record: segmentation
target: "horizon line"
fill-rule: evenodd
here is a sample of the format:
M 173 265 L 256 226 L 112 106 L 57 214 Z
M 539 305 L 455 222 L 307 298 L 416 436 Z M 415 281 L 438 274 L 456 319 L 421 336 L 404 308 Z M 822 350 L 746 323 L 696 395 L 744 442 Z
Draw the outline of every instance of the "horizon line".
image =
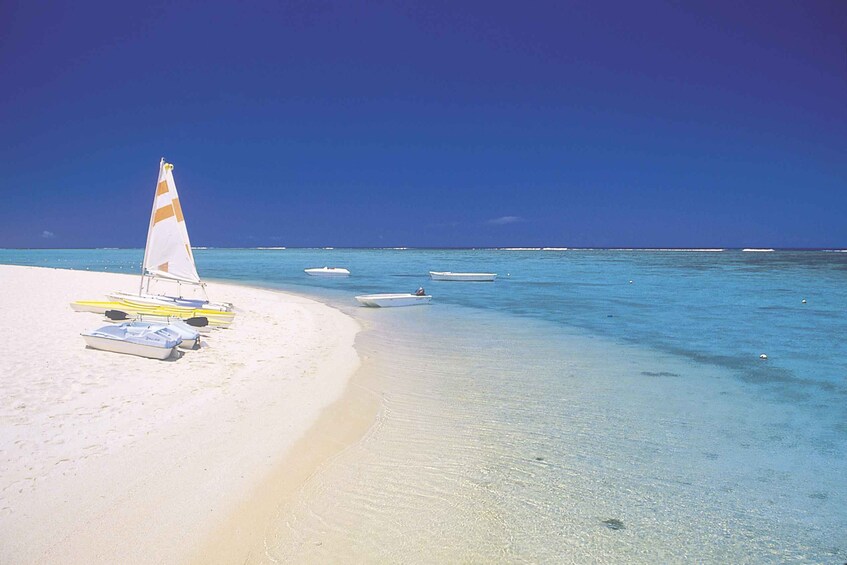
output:
M 274 251 L 314 249 L 315 250 L 487 250 L 510 251 L 583 251 L 599 250 L 606 251 L 694 251 L 707 252 L 740 251 L 847 251 L 847 246 L 841 247 L 689 247 L 635 247 L 613 246 L 583 246 L 577 247 L 557 246 L 401 246 L 264 246 L 244 247 L 240 246 L 192 246 L 192 250 L 251 250 Z M 143 251 L 144 247 L 0 247 L 0 250 L 36 251 L 61 250 L 136 250 Z

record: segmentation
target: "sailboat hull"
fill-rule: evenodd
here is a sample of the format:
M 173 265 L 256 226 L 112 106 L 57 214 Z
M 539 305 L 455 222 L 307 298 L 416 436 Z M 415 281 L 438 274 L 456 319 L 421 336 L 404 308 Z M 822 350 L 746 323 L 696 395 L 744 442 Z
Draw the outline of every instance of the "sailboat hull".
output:
M 70 304 L 73 311 L 103 314 L 108 310 L 115 310 L 124 312 L 130 315 L 141 315 L 147 318 L 153 317 L 164 318 L 177 318 L 183 320 L 196 317 L 206 317 L 210 325 L 227 327 L 234 319 L 235 314 L 231 312 L 224 312 L 213 310 L 158 306 L 141 306 L 115 301 L 77 301 Z
M 150 306 L 183 307 L 187 308 L 215 310 L 226 312 L 232 311 L 232 304 L 211 302 L 199 299 L 193 299 L 178 297 L 173 297 L 164 295 L 134 294 L 122 292 L 114 292 L 106 296 L 114 300 L 137 306 Z

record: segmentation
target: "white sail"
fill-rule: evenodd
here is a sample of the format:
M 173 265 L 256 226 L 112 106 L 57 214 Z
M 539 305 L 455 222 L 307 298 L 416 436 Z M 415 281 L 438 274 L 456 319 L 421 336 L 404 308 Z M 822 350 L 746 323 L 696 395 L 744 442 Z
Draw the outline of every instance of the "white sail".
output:
M 172 171 L 174 166 L 161 160 L 158 179 L 145 250 L 142 276 L 149 276 L 196 284 L 201 283 L 195 264 L 190 242 Z

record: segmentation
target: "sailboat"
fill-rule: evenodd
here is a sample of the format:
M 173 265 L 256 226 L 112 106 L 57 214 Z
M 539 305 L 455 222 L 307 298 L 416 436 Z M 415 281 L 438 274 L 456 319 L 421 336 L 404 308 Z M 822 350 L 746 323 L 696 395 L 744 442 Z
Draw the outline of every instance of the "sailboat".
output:
M 227 312 L 232 311 L 232 303 L 210 302 L 206 294 L 205 287 L 198 274 L 195 263 L 186 225 L 173 174 L 173 165 L 161 158 L 159 172 L 142 265 L 141 280 L 138 293 L 113 292 L 109 297 L 130 306 L 161 306 L 192 309 L 216 310 Z M 150 293 L 150 283 L 158 280 L 176 282 L 178 290 L 178 296 Z M 182 285 L 199 286 L 205 299 L 182 297 Z

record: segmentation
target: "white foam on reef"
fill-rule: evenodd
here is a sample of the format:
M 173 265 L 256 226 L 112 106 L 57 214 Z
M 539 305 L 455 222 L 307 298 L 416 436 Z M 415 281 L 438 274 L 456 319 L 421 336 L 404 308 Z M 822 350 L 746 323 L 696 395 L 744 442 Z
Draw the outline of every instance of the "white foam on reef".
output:
M 569 248 L 565 247 L 545 247 L 541 249 L 544 251 L 565 251 L 569 250 Z
M 601 250 L 616 251 L 639 252 L 722 252 L 726 250 L 722 248 L 612 248 L 608 249 L 599 249 Z M 589 251 L 594 249 L 585 249 Z
M 503 248 L 497 248 L 497 250 L 506 251 L 539 251 L 543 249 L 539 247 L 505 247 Z
M 741 250 L 744 252 L 773 252 L 774 250 L 775 249 L 763 248 L 745 248 Z
M 657 248 L 655 249 L 643 249 L 643 251 L 668 252 L 722 252 L 725 250 L 721 248 Z
M 261 250 L 284 250 L 287 248 L 285 247 L 257 247 L 254 249 Z

